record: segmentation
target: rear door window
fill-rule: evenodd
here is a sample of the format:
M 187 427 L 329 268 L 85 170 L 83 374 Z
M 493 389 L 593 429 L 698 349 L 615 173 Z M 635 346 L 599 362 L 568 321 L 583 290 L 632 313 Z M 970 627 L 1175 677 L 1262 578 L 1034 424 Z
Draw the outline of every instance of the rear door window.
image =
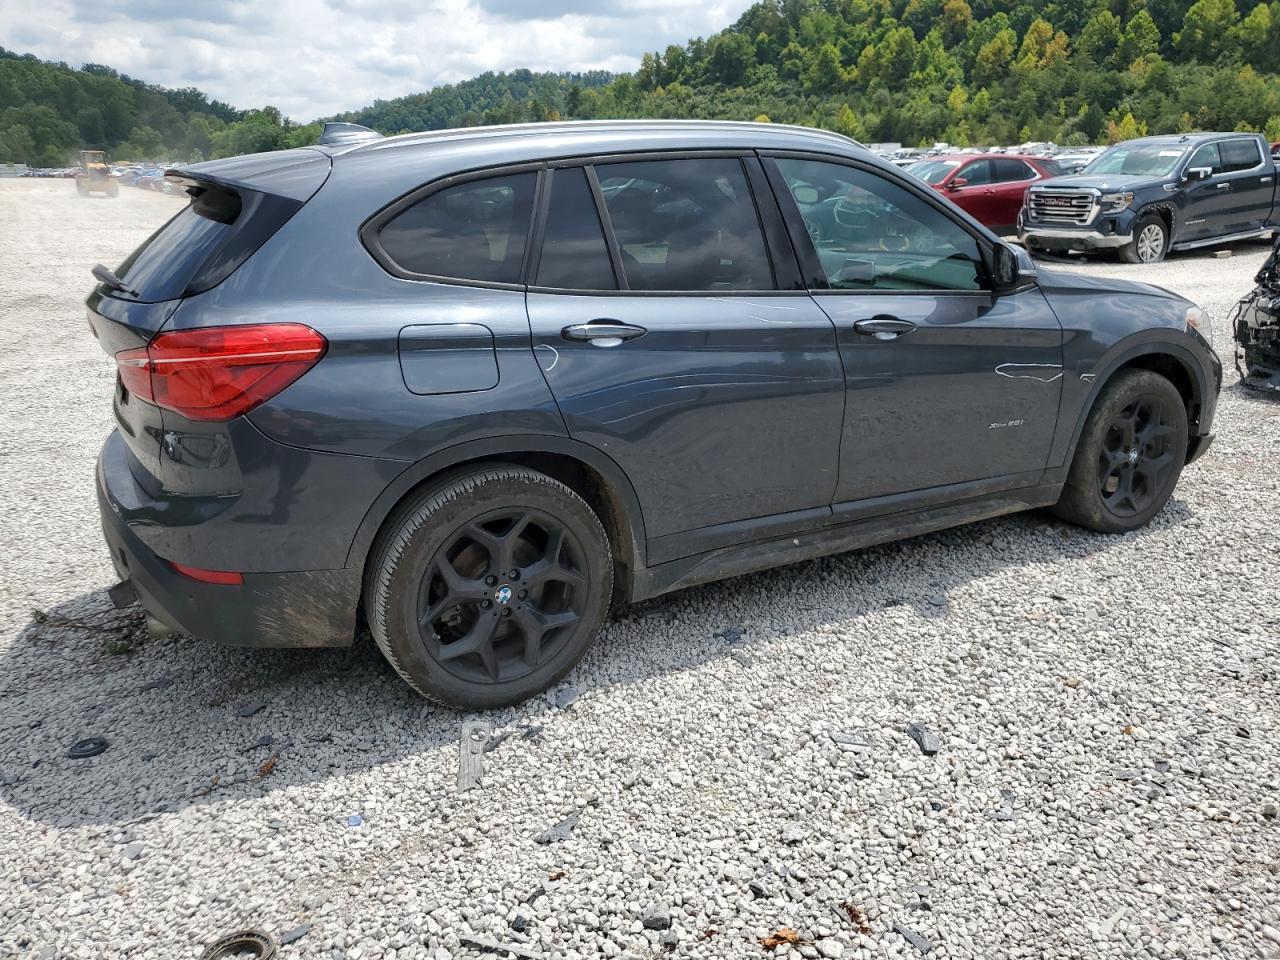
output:
M 524 172 L 471 180 L 433 191 L 395 215 L 378 229 L 378 242 L 385 255 L 404 273 L 424 277 L 515 284 L 520 282 L 527 236 L 531 219 L 536 180 L 535 172 Z
M 628 288 L 638 290 L 695 291 L 774 289 L 774 278 L 753 198 L 738 158 L 690 158 L 600 165 L 595 168 L 620 254 Z
M 616 290 L 617 283 L 595 201 L 584 168 L 555 169 L 552 174 L 550 204 L 547 216 L 535 282 L 537 286 L 586 290 Z
M 991 161 L 995 169 L 995 182 L 1012 182 L 1025 181 L 1035 178 L 1036 172 L 1027 163 L 1019 159 L 1003 158 Z
M 1229 173 L 1253 169 L 1261 163 L 1261 156 L 1257 142 L 1251 139 L 1226 140 L 1219 145 L 1222 161 L 1223 171 Z

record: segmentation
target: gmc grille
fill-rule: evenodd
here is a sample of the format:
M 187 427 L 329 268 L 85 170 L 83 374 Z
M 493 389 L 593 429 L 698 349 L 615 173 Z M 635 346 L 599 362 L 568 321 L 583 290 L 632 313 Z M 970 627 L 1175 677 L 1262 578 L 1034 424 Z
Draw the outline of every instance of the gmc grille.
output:
M 1094 215 L 1095 195 L 1087 192 L 1048 190 L 1034 191 L 1029 191 L 1029 211 L 1032 219 L 1040 222 L 1085 225 L 1091 221 Z

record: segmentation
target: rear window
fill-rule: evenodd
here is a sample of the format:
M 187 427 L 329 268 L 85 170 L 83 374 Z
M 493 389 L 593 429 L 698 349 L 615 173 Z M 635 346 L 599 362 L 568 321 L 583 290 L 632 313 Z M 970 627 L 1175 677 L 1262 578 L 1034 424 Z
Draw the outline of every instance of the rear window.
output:
M 536 173 L 524 172 L 467 181 L 434 191 L 393 216 L 378 231 L 378 243 L 386 257 L 405 274 L 494 283 L 520 283 L 527 234 L 532 213 Z
M 188 187 L 190 203 L 150 237 L 115 271 L 129 292 L 110 294 L 149 303 L 170 300 L 208 290 L 228 276 L 301 207 L 303 202 L 245 189 L 233 189 L 213 184 L 194 183 Z

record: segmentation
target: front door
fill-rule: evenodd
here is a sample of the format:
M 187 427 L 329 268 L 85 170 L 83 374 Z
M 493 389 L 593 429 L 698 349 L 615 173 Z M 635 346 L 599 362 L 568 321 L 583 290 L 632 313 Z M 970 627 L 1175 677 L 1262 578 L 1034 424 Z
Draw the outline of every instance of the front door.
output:
M 835 324 L 848 385 L 836 503 L 845 506 L 886 496 L 958 485 L 956 497 L 972 492 L 969 482 L 1003 477 L 1010 486 L 1034 483 L 1045 468 L 1058 415 L 1062 372 L 1062 331 L 1054 314 L 1035 285 L 997 298 L 991 291 L 977 238 L 921 190 L 871 168 L 823 160 L 782 156 L 767 161 L 777 191 L 798 202 L 783 213 L 803 219 L 804 228 L 791 231 L 815 282 L 814 297 Z
M 1182 219 L 1183 229 L 1177 237 L 1178 242 L 1218 236 L 1230 232 L 1225 227 L 1230 201 L 1230 182 L 1224 177 L 1219 144 L 1213 141 L 1202 145 L 1195 150 L 1185 170 L 1208 170 L 1208 176 L 1201 179 L 1188 179 L 1183 192 Z
M 766 241 L 756 204 L 774 204 L 755 158 L 723 155 L 563 166 L 550 172 L 550 202 L 527 301 L 535 353 L 572 436 L 611 456 L 630 478 L 641 504 L 652 564 L 828 517 L 837 480 L 844 383 L 833 324 L 799 285 L 793 258 L 783 263 Z M 764 211 L 784 242 L 777 206 Z M 790 292 L 778 290 L 780 272 L 788 271 Z

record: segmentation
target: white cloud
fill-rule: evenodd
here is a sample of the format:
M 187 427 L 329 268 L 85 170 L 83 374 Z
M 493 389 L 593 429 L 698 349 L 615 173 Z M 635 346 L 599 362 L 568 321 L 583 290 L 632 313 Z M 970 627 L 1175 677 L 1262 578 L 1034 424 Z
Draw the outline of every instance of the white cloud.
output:
M 732 23 L 751 0 L 716 0 L 696 5 L 684 0 L 271 0 L 187 0 L 5 0 L 0 20 L 0 46 L 56 61 L 102 63 L 141 80 L 171 87 L 198 86 L 211 97 L 244 108 L 273 104 L 295 119 L 303 121 L 465 79 L 488 70 L 634 70 L 643 52 L 714 32 Z

